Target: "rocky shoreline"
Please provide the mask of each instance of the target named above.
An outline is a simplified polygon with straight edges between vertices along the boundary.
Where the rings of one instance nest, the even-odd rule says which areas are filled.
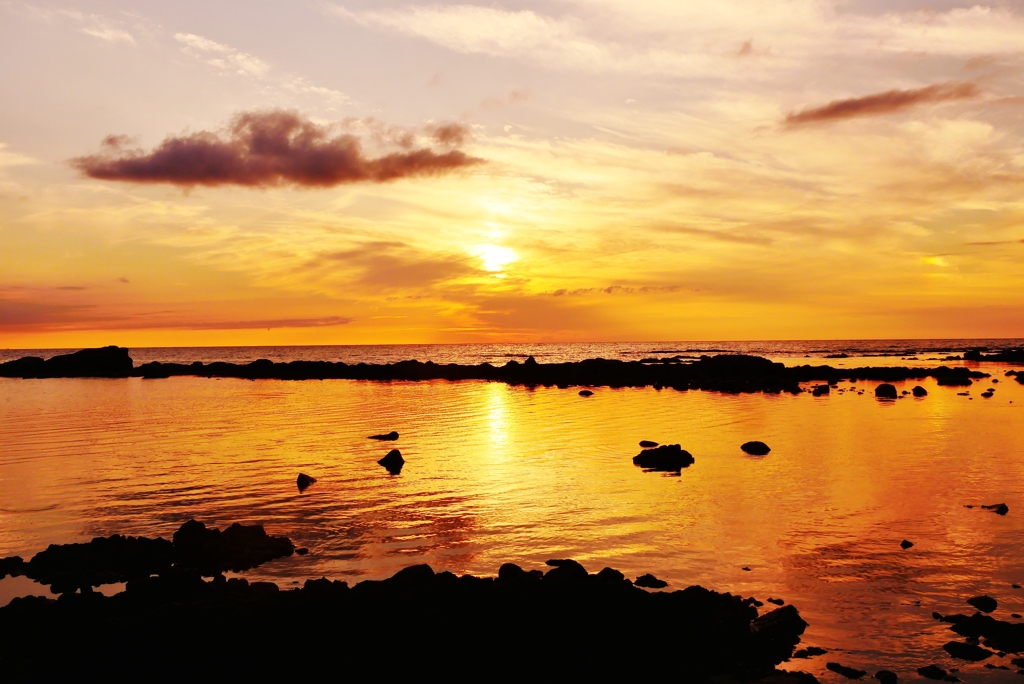
[[[250,567],[294,552],[290,540],[265,534],[263,527],[234,525],[221,532],[189,520],[170,540],[115,536],[80,544],[52,546],[27,562],[14,558],[0,560],[0,575],[23,574],[50,585],[59,598],[25,597],[0,608],[0,668],[7,681],[35,681],[65,676],[164,681],[201,674],[201,678],[281,675],[343,678],[410,676],[448,680],[569,676],[606,678],[671,677],[690,682],[769,682],[791,684],[816,681],[811,675],[784,673],[775,668],[792,656],[806,625],[790,604],[759,615],[759,602],[694,586],[679,591],[649,591],[638,586],[660,586],[655,577],[635,584],[610,567],[593,574],[572,559],[550,560],[545,572],[504,564],[495,577],[458,576],[422,565],[411,566],[382,581],[344,582],[318,578],[288,592],[269,582],[250,582],[222,574],[232,568]],[[93,585],[126,581],[126,591],[107,597],[92,590]]]
[[[542,364],[530,357],[523,363],[513,360],[499,367],[489,364],[467,365],[406,361],[390,364],[348,364],[341,362],[311,361],[274,362],[260,359],[243,365],[223,362],[182,364],[153,362],[135,366],[126,348],[103,347],[50,358],[26,357],[0,364],[0,377],[35,378],[78,377],[137,377],[156,379],[184,376],[251,379],[306,380],[344,379],[377,381],[482,380],[525,386],[588,387],[650,387],[661,389],[717,391],[727,393],[802,393],[801,383],[818,382],[828,385],[843,381],[866,381],[889,382],[935,378],[941,385],[966,386],[990,374],[967,368],[941,366],[933,368],[891,367],[841,368],[805,365],[790,367],[761,357],[733,354],[686,359],[679,357],[652,358],[639,361],[592,359],[577,362]]]

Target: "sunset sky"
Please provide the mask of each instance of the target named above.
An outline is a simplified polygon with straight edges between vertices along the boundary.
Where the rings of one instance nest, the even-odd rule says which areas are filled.
[[[520,0],[456,4],[354,0],[331,2],[10,2],[0,2],[0,347],[36,347],[524,341],[601,341],[1024,336],[1024,1],[978,4],[892,0]]]

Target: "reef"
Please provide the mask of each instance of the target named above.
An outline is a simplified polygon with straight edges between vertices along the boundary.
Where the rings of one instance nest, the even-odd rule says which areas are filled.
[[[317,578],[290,590],[213,571],[259,562],[284,549],[285,538],[268,536],[261,528],[232,526],[220,534],[191,520],[170,540],[114,536],[82,545],[52,546],[27,563],[12,563],[20,569],[35,568],[41,555],[64,577],[80,572],[83,562],[91,568],[72,581],[52,585],[60,598],[21,597],[0,610],[0,664],[6,681],[38,681],[66,677],[170,681],[202,675],[202,679],[330,676],[333,680],[391,676],[452,680],[538,677],[652,678],[667,675],[690,682],[815,682],[810,675],[782,673],[775,667],[792,656],[806,625],[791,604],[760,615],[753,600],[694,586],[674,591],[647,591],[609,567],[592,574],[574,560],[551,560],[545,572],[503,564],[496,577],[460,576],[421,565],[407,567],[386,580],[355,583]],[[127,580],[126,590],[108,597],[86,589],[96,580]],[[231,529],[249,541],[235,548],[223,540]],[[107,571],[100,579],[93,570],[98,563]]]
[[[764,358],[739,354],[724,354],[683,360],[672,358],[632,361],[591,359],[575,362],[540,364],[531,357],[521,363],[513,359],[500,367],[485,363],[476,365],[440,364],[412,360],[388,364],[375,364],[316,361],[275,362],[263,359],[244,364],[221,362],[184,364],[152,362],[133,367],[127,348],[108,347],[101,350],[86,350],[45,360],[29,357],[0,364],[0,377],[139,377],[153,379],[187,376],[218,378],[301,380],[343,379],[377,381],[484,380],[524,386],[591,387],[644,387],[715,391],[726,393],[802,393],[801,383],[816,382],[834,385],[843,380],[889,382],[934,378],[941,384],[955,386],[971,384],[972,379],[988,377],[987,373],[961,367],[914,368],[906,367],[863,367],[850,369],[807,365],[791,367]],[[579,393],[593,394],[589,389]]]

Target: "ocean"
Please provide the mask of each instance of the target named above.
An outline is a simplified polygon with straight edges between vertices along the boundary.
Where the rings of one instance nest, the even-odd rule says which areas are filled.
[[[842,383],[828,395],[728,395],[711,392],[598,387],[588,399],[571,390],[477,382],[258,381],[201,378],[0,380],[0,555],[30,556],[48,546],[116,533],[168,536],[189,517],[214,525],[260,523],[311,551],[245,573],[287,588],[307,578],[379,579],[415,562],[459,573],[494,574],[504,561],[539,569],[548,558],[574,557],[593,572],[610,565],[634,577],[649,571],[678,589],[694,584],[748,596],[781,598],[797,607],[810,625],[802,643],[829,649],[829,656],[787,664],[837,682],[823,667],[828,659],[871,671],[886,668],[905,674],[934,661],[967,681],[1016,681],[1019,675],[951,660],[940,647],[955,636],[930,613],[969,612],[964,599],[986,593],[999,600],[999,619],[1024,610],[1024,551],[1024,387],[1005,374],[1017,365],[940,360],[968,349],[1020,346],[1021,340],[892,340],[886,341],[320,347],[132,349],[136,364],[152,360],[185,362],[313,359],[379,363],[408,359],[495,364],[532,355],[540,362],[730,352],[755,353],[793,364],[874,365],[967,365],[992,375],[969,388],[939,387],[934,380],[895,384],[901,390],[922,384],[929,396],[879,402],[870,383]],[[643,439],[681,444],[696,460],[677,477],[642,471],[631,463]],[[23,578],[0,580],[0,604],[25,593],[47,593]],[[391,476],[375,462],[395,446],[407,460],[401,475]],[[773,449],[764,458],[745,455],[738,445],[756,438]],[[366,436],[394,429],[400,440],[382,445]],[[304,493],[294,485],[299,471],[318,478]],[[1007,503],[1006,516],[965,505]],[[7,350],[0,360],[56,352]]]

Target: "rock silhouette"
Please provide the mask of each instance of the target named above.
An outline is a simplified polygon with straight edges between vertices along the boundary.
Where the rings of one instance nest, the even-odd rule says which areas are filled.
[[[671,445],[664,445],[653,448],[646,449],[633,458],[633,464],[650,471],[671,472],[680,473],[681,469],[687,467],[696,461],[688,451],[682,449],[678,443]]]
[[[594,392],[590,390],[585,389],[578,392],[578,395],[582,397],[589,397],[594,395]]]
[[[812,395],[817,397],[818,396],[824,396],[830,394],[830,388],[828,384],[816,385],[812,390]]]
[[[300,492],[305,490],[311,485],[316,482],[317,479],[303,473],[300,473],[297,478],[296,483],[298,488]]]
[[[984,660],[995,654],[994,652],[973,644],[951,641],[943,645],[943,649],[952,657],[964,660],[975,662]]]
[[[867,675],[866,671],[844,666],[835,662],[829,662],[825,664],[827,669],[849,679],[859,679]]]
[[[913,547],[915,544],[905,539],[900,542],[900,547],[905,550]]]
[[[396,475],[400,473],[404,465],[405,461],[398,449],[392,449],[381,459],[377,463],[382,466],[392,475]]]
[[[1004,502],[999,504],[989,505],[982,505],[981,508],[987,510],[989,510],[999,515],[1006,515],[1009,510],[1008,506]]]
[[[987,595],[983,595],[970,598],[966,602],[980,611],[984,613],[990,613],[996,610],[998,606],[998,602],[993,598]]]
[[[668,586],[668,583],[648,573],[637,578],[633,583],[636,586],[645,588],[660,589]]]
[[[26,357],[0,364],[0,377],[45,378],[76,377],[91,377],[124,378],[133,374],[133,363],[128,349],[114,346],[102,347],[104,348],[85,349],[69,354],[58,355],[46,360],[39,357]]]
[[[46,361],[30,357],[0,364],[0,377],[55,377],[58,369],[62,377],[84,377],[102,372],[111,376],[171,377],[182,376],[293,380],[332,379],[425,381],[430,380],[485,380],[525,386],[662,387],[683,391],[692,389],[728,393],[802,393],[800,383],[821,382],[833,385],[842,380],[890,382],[940,377],[969,382],[972,378],[988,377],[987,373],[964,368],[861,367],[851,369],[804,365],[789,368],[764,358],[739,354],[722,354],[681,360],[677,363],[656,363],[600,359],[552,364],[508,362],[504,366],[444,364],[411,360],[388,364],[347,364],[343,362],[297,361],[277,363],[264,359],[245,364],[220,362],[183,364],[151,362],[132,369],[127,350],[107,347],[103,354],[117,362],[111,367],[93,364]]]
[[[923,397],[929,395],[926,389],[918,385],[913,388],[912,391],[913,396],[918,397]]]
[[[897,388],[893,385],[888,383],[884,383],[877,386],[875,390],[875,395],[877,398],[892,399],[896,399],[898,396]]]
[[[897,684],[899,678],[895,672],[888,670],[880,670],[875,673],[874,678],[878,680],[881,684]]]
[[[948,675],[947,671],[933,664],[919,668],[918,668],[917,673],[923,677],[934,680],[944,680]]]
[[[641,448],[652,448],[660,445],[656,442],[648,440],[643,440],[638,443]]]
[[[765,442],[757,441],[750,441],[741,445],[741,450],[750,455],[761,456],[767,455],[771,450]]]
[[[382,441],[397,441],[399,438],[399,433],[396,431],[391,431],[391,432],[383,434],[372,435],[368,438],[370,439]]]

